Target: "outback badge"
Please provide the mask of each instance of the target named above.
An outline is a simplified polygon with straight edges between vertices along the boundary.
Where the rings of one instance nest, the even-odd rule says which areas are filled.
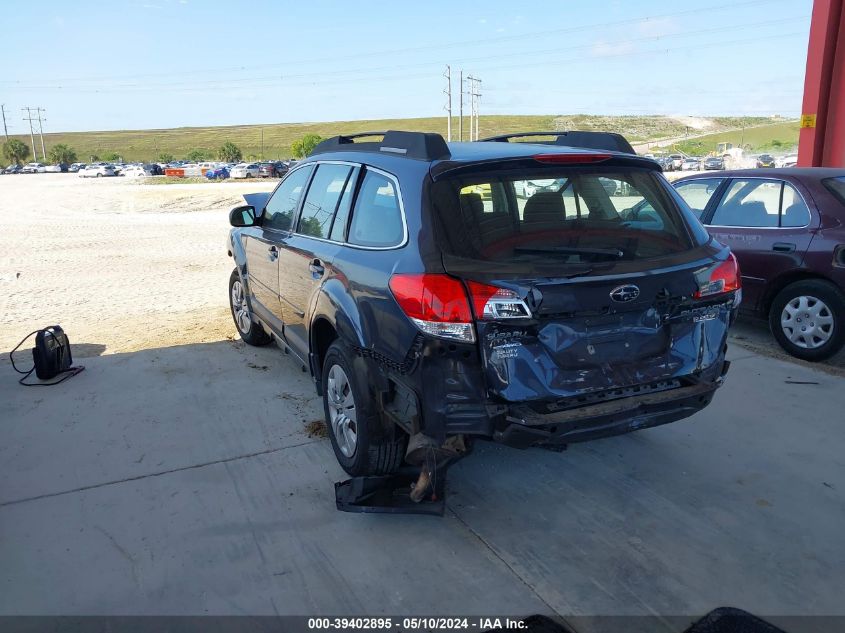
[[[629,284],[630,285],[625,285],[614,288],[610,293],[610,297],[613,301],[620,302],[629,302],[634,300],[639,296],[640,292],[639,288],[635,285]]]

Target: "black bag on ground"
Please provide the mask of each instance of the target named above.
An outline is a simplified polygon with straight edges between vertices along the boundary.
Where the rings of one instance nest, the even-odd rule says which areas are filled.
[[[10,353],[10,360],[15,371],[24,375],[18,382],[25,386],[47,386],[56,384],[82,371],[84,367],[72,367],[72,356],[70,344],[67,336],[59,325],[55,325],[29,333]],[[19,370],[14,362],[13,355],[28,338],[36,334],[35,345],[32,351],[34,366],[27,371]],[[34,370],[39,380],[50,380],[62,374],[67,374],[59,380],[48,383],[25,383],[24,381]]]

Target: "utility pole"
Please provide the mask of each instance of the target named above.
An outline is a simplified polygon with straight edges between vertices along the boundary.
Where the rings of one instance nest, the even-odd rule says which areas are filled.
[[[459,86],[460,90],[459,113],[459,141],[463,141],[463,110],[464,94],[463,73],[462,68],[459,72]]]
[[[28,121],[30,126],[32,151],[33,153],[33,158],[37,160],[37,156],[35,148],[34,135],[32,124],[33,119],[30,112],[31,108],[27,107],[28,108],[22,108],[22,111],[26,111],[28,117],[23,117],[23,120]]]
[[[481,79],[476,78],[475,101],[475,140],[478,141],[479,139],[479,131],[480,109],[481,85]]]
[[[7,143],[9,140],[5,114],[5,104],[0,104],[0,112],[2,112],[3,125],[4,129],[5,139]]]
[[[43,135],[43,131],[41,113],[42,111],[46,111],[39,107],[36,110],[38,114],[39,131],[41,144],[42,154],[42,158],[46,163],[46,154]]]
[[[475,79],[472,75],[468,75],[466,79],[468,85],[467,87],[467,91],[470,98],[469,133],[469,140],[474,141],[474,117],[475,111],[474,88],[474,83]]]
[[[451,83],[451,73],[450,66],[446,65],[446,70],[444,74],[447,84],[444,92],[447,97],[447,101],[444,107],[447,113],[447,141],[451,143],[452,137],[452,106]]]

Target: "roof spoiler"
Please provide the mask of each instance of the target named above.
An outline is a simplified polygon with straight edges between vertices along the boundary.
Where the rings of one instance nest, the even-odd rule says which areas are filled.
[[[387,130],[336,136],[325,140],[318,144],[310,155],[342,151],[371,152],[394,154],[410,158],[430,161],[449,158],[451,154],[445,141],[441,135],[434,133],[430,133]],[[381,141],[357,141],[356,138],[382,137]]]
[[[529,132],[500,135],[483,139],[480,142],[511,142],[511,139],[518,139],[536,137],[553,137],[555,140],[537,141],[526,141],[540,144],[566,146],[578,148],[621,152],[631,154],[636,154],[632,146],[621,134],[608,132],[582,131],[551,131],[549,132]]]

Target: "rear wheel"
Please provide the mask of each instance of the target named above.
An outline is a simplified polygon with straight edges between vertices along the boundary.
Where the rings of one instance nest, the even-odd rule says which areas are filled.
[[[326,352],[322,374],[322,387],[325,415],[332,447],[340,465],[350,476],[379,475],[393,473],[400,467],[404,459],[408,436],[396,427],[387,432],[383,430],[371,396],[366,384],[360,384],[355,372],[351,354],[339,341],[335,341]]]
[[[822,361],[834,355],[845,345],[845,298],[839,290],[827,281],[819,280],[806,280],[793,283],[782,290],[774,299],[769,314],[770,327],[779,344],[791,355],[809,361]]]
[[[229,288],[230,307],[237,330],[243,341],[250,345],[259,346],[267,345],[272,339],[261,326],[253,321],[246,297],[246,291],[237,269],[234,269],[230,277]]]

